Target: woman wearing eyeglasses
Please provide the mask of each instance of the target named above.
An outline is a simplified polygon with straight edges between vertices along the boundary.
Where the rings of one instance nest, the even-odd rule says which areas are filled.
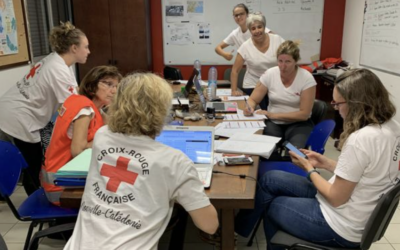
[[[234,6],[233,11],[233,16],[236,23],[239,27],[235,29],[215,48],[215,52],[229,61],[232,60],[233,56],[232,53],[235,51],[227,52],[223,50],[227,47],[232,46],[238,48],[247,40],[252,36],[246,24],[246,19],[249,13],[248,7],[245,4],[241,3]],[[265,32],[267,33],[272,32],[265,26]]]
[[[237,85],[238,77],[238,73],[246,62],[247,68],[246,73],[244,77],[242,90],[243,89],[244,94],[251,95],[262,74],[268,69],[277,65],[276,51],[284,39],[278,35],[265,33],[266,18],[260,14],[250,14],[247,19],[246,23],[251,35],[251,39],[249,39],[240,46],[231,73],[231,85],[232,95],[243,95],[242,91],[238,89]],[[267,98],[262,100],[259,104],[262,109],[266,110],[268,105],[268,101]]]
[[[44,190],[49,201],[59,206],[59,198],[63,189],[54,185],[54,174],[69,161],[86,149],[91,147],[94,136],[97,130],[107,122],[105,113],[102,109],[110,104],[116,92],[117,86],[122,77],[117,68],[112,66],[99,66],[90,70],[81,82],[79,90],[79,95],[71,95],[63,104],[59,111],[59,115],[56,121],[50,143],[45,155],[45,161],[42,167],[41,183]]]
[[[343,131],[340,137],[340,143],[341,153],[337,162],[311,150],[301,150],[307,155],[308,159],[302,158],[297,154],[290,152],[293,162],[308,172],[307,178],[281,171],[269,171],[260,179],[260,189],[257,191],[255,209],[251,211],[241,211],[238,217],[236,231],[244,237],[249,234],[258,218],[264,213],[264,226],[269,250],[282,248],[271,246],[269,242],[277,230],[282,230],[304,240],[331,247],[348,248],[355,248],[359,246],[364,229],[381,196],[396,185],[400,181],[399,160],[398,154],[400,142],[400,124],[393,118],[396,111],[388,92],[376,75],[367,69],[356,69],[345,72],[337,78],[333,93],[333,105],[344,120]],[[321,177],[314,168],[326,169],[335,175],[328,181]]]

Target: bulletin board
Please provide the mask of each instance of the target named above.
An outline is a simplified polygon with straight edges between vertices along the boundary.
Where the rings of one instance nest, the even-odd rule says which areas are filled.
[[[0,49],[0,68],[6,68],[20,64],[26,63],[30,61],[26,28],[26,23],[24,15],[24,11],[23,0],[0,0],[0,46],[2,46]]]
[[[393,74],[400,75],[400,1],[396,0],[387,0],[383,1],[371,0],[366,0],[365,3],[363,28],[360,57],[360,65],[372,68]]]
[[[234,60],[228,61],[215,53],[215,47],[233,30],[238,27],[234,20],[232,15],[233,7],[239,3],[245,3],[253,13],[259,11],[266,17],[267,27],[275,33],[281,36],[286,40],[298,40],[301,42],[300,47],[301,59],[300,64],[308,63],[320,59],[320,54],[324,4],[324,0],[211,0],[162,0],[163,41],[164,61],[164,65],[192,65],[196,59],[200,60],[203,65],[229,65],[233,64]],[[237,48],[229,47],[224,50],[230,50],[235,49],[234,56],[236,53]]]

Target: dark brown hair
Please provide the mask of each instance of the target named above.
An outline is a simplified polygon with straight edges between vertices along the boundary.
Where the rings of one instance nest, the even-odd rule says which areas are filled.
[[[346,71],[337,78],[335,88],[346,101],[348,108],[348,112],[344,120],[343,128],[344,130],[340,137],[340,147],[342,147],[350,134],[362,128],[371,124],[383,124],[392,118],[396,114],[396,109],[390,99],[389,93],[380,80],[374,73],[367,69],[353,69],[355,70]]]
[[[93,99],[98,88],[99,81],[104,78],[117,78],[119,82],[122,78],[122,75],[121,75],[116,67],[112,66],[98,66],[93,68],[85,75],[85,76],[82,80],[79,87],[79,94],[88,97],[89,99]]]

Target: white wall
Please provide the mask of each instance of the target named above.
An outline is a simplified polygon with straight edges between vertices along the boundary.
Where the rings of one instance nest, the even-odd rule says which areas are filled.
[[[12,68],[3,70],[0,70],[0,96],[1,96],[13,85],[18,81],[26,74],[27,74],[30,69],[30,65],[26,65]]]
[[[361,40],[363,25],[364,8],[365,0],[347,0],[346,2],[344,27],[342,49],[342,58],[347,61],[352,63],[356,67],[360,67],[359,62],[361,47]],[[397,111],[395,119],[400,122],[400,98],[398,98],[400,91],[400,77],[398,76],[386,73],[376,70],[372,70],[380,79],[391,94],[392,96],[392,100],[396,107]]]

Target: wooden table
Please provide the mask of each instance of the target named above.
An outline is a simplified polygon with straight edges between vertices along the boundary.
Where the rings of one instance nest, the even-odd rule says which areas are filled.
[[[242,179],[237,176],[233,176],[222,174],[213,174],[211,187],[205,191],[213,205],[220,210],[221,218],[220,225],[221,223],[222,236],[221,249],[226,250],[234,249],[234,209],[249,209],[254,208],[254,202],[256,187],[256,181],[250,178]],[[224,166],[215,165],[213,169],[238,175],[241,174],[257,179],[258,166],[259,160],[259,156],[253,156],[254,165]],[[60,198],[61,206],[70,207],[80,207],[81,199],[83,193],[83,189],[71,189],[64,191]],[[185,121],[184,125],[193,126],[208,126],[204,118],[200,121],[194,122]],[[245,105],[244,101],[238,101],[239,108],[243,109]],[[216,126],[220,122],[220,120],[217,120],[210,125]],[[173,87],[180,89],[179,85]]]

